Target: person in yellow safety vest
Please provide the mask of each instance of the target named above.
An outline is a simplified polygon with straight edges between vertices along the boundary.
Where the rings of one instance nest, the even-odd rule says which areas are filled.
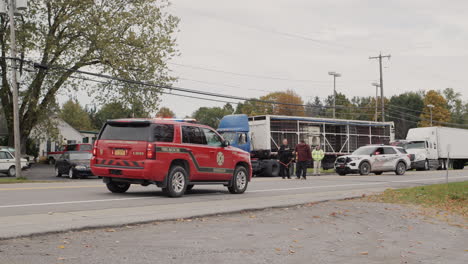
[[[312,155],[314,166],[314,176],[319,176],[320,174],[321,161],[323,160],[324,156],[324,152],[320,147],[320,145],[317,145],[315,149],[312,151]]]

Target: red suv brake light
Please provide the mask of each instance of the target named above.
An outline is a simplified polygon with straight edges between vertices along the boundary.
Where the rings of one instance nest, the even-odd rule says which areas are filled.
[[[149,159],[155,159],[155,148],[153,144],[149,143],[148,142],[146,153],[146,158]]]
[[[97,142],[99,141],[96,141],[93,146],[92,155],[95,157],[97,157],[97,151],[98,153],[97,146]]]

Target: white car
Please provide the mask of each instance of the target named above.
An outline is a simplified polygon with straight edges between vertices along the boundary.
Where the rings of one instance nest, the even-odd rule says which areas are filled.
[[[404,148],[384,145],[370,145],[359,148],[350,155],[338,157],[335,162],[335,170],[338,174],[343,176],[347,174],[358,173],[361,175],[367,175],[372,172],[378,175],[388,171],[393,171],[398,175],[403,175],[407,170],[411,168],[411,163],[410,156]]]
[[[11,177],[15,177],[16,176],[15,163],[15,159],[14,157],[9,151],[5,150],[0,150],[0,173],[6,173],[7,175]],[[26,159],[22,158],[21,159],[21,165],[22,169],[27,168],[28,164]]]

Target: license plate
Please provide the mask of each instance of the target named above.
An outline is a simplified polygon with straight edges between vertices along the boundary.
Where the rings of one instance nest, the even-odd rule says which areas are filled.
[[[117,175],[122,175],[122,171],[120,170],[111,169],[109,170],[110,174]]]
[[[115,149],[114,151],[114,155],[119,156],[125,156],[126,154],[126,150],[124,149]]]
[[[344,168],[345,166],[343,163],[341,166],[340,164],[340,168]]]

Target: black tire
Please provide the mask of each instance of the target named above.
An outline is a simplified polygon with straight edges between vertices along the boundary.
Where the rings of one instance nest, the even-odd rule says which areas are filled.
[[[464,162],[465,164],[464,160],[456,160],[458,161],[454,161],[453,164],[453,169],[456,170],[460,170],[464,169]]]
[[[425,160],[424,167],[425,172],[426,171],[430,170],[429,161],[427,160]]]
[[[260,176],[267,177],[278,177],[279,175],[280,169],[280,165],[277,161],[273,160],[269,160],[267,161],[263,161],[265,162],[265,166],[260,175]]]
[[[113,193],[124,193],[130,188],[130,184],[128,183],[110,182],[106,184],[106,185],[109,191],[110,191]]]
[[[173,166],[170,170],[167,180],[167,187],[162,190],[170,197],[182,197],[185,192],[187,188],[188,184],[187,185],[188,179],[188,174],[184,167],[180,166]]]
[[[188,185],[187,184],[186,191],[189,191],[193,189],[194,185],[192,184]]]
[[[56,163],[55,159],[51,157],[51,158],[48,159],[48,164],[50,165],[54,165]]]
[[[7,176],[10,177],[16,177],[16,167],[14,166],[10,166],[7,172]]]
[[[360,175],[367,175],[369,174],[371,170],[371,166],[370,163],[365,161],[366,162],[362,162],[359,167],[359,171]]]
[[[76,178],[76,173],[74,172],[73,167],[70,167],[69,170],[68,177],[71,179],[76,179],[77,177]]]
[[[384,173],[382,172],[374,172],[375,175],[382,175]]]
[[[234,172],[234,174],[232,178],[231,183],[228,189],[231,194],[241,194],[245,192],[247,188],[248,184],[248,172],[246,168],[242,166],[237,166]]]
[[[398,162],[396,166],[395,173],[397,175],[404,175],[406,171],[406,167],[407,167],[405,163],[401,161],[399,162]]]
[[[55,166],[55,176],[57,177],[61,177],[62,176],[62,172],[61,174],[57,166]]]
[[[346,176],[347,173],[345,172],[336,172],[341,176]]]

